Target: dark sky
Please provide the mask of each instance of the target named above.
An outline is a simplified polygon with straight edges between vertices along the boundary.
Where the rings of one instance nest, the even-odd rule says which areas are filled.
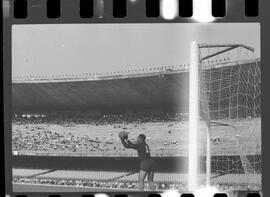
[[[29,75],[75,74],[78,73],[90,73],[108,71],[114,71],[140,68],[166,66],[189,63],[190,42],[194,40],[200,43],[240,43],[255,47],[255,56],[260,57],[260,28],[259,24],[253,23],[196,24],[191,24],[84,24],[18,25],[12,27],[12,76]]]

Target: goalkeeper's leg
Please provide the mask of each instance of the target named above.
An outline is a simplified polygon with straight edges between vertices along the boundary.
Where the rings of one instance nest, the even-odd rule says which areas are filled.
[[[155,190],[154,179],[154,171],[150,171],[152,172],[148,172],[148,178],[149,186],[150,190],[154,191]]]
[[[139,174],[138,187],[139,190],[142,191],[144,190],[144,181],[146,177],[147,173],[146,171],[140,170]]]

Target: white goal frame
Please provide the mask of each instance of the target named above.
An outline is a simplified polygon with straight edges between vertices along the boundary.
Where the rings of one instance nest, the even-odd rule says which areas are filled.
[[[192,41],[190,47],[190,59],[189,82],[189,128],[188,163],[188,191],[194,191],[198,189],[199,181],[198,183],[199,172],[198,135],[199,130],[200,112],[200,93],[199,95],[200,89],[200,75],[201,63],[205,60],[224,53],[240,47],[248,50],[254,52],[254,48],[241,44],[199,44],[195,41]],[[211,142],[209,130],[210,130],[210,124],[206,126],[206,181],[205,185],[208,186],[210,185],[211,175]],[[200,58],[199,50],[203,48],[218,48],[216,47],[223,48],[224,46],[224,49],[214,53],[202,58]]]

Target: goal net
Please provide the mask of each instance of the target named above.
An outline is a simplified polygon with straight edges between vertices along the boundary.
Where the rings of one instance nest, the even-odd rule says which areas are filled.
[[[204,182],[225,189],[241,190],[252,189],[261,189],[261,69],[260,60],[254,58],[254,48],[240,44],[216,45],[198,44],[199,68],[199,110],[200,117],[198,141],[199,153],[199,165],[200,183]]]

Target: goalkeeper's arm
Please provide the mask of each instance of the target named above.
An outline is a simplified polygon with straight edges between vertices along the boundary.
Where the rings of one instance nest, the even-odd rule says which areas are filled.
[[[125,139],[121,139],[121,141],[124,147],[127,148],[137,149],[137,144],[132,143],[130,140]]]

